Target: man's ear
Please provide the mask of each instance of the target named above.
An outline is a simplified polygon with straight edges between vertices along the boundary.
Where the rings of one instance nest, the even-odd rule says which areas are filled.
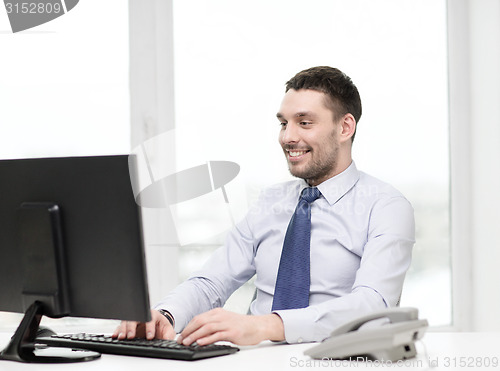
[[[339,133],[339,138],[340,142],[344,142],[348,141],[350,142],[353,135],[354,135],[356,128],[356,121],[352,114],[348,113],[344,115],[340,122]]]

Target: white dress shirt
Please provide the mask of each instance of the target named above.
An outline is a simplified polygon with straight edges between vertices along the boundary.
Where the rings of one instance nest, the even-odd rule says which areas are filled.
[[[327,337],[334,328],[355,316],[371,311],[397,305],[401,294],[404,278],[411,261],[411,253],[414,242],[414,221],[413,208],[400,192],[389,185],[358,170],[353,162],[345,171],[317,186],[322,195],[311,204],[311,275],[310,302],[307,308],[274,311],[283,319],[286,342],[320,341]],[[302,191],[308,185],[304,180],[298,179],[265,189],[243,220],[229,233],[225,245],[216,251],[202,269],[176,288],[155,307],[167,309],[175,317],[176,331],[181,331],[195,315],[223,305],[229,296],[256,273],[257,296],[249,308],[254,315],[271,313],[274,290],[285,233]]]

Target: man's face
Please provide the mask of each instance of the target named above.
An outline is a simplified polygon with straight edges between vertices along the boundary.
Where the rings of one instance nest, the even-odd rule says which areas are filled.
[[[338,123],[334,122],[332,109],[327,108],[325,102],[326,97],[324,93],[306,89],[296,90],[290,89],[285,95],[277,116],[281,123],[281,130],[279,136],[279,140],[287,160],[290,172],[294,176],[305,179],[312,186],[317,185],[335,175],[338,155],[340,145],[337,137]]]

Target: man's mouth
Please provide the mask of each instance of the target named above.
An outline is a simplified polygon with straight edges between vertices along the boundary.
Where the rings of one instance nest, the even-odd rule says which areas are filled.
[[[302,158],[303,156],[309,152],[311,151],[307,150],[302,150],[290,149],[286,149],[286,151],[290,160],[298,160]]]

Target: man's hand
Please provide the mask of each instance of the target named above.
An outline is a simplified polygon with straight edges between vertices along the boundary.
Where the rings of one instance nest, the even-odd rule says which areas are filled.
[[[217,341],[229,341],[238,345],[253,345],[265,340],[281,341],[284,340],[284,329],[282,319],[276,314],[272,314],[256,316],[237,314],[220,308],[216,308],[193,318],[180,335],[177,341],[185,345],[189,345],[195,341],[200,345],[205,345],[213,343]]]
[[[146,338],[150,340],[155,338],[160,339],[174,339],[175,335],[175,332],[169,321],[160,313],[156,310],[152,309],[151,312],[152,320],[146,323],[142,323],[133,321],[122,321],[113,334],[112,337],[120,339],[131,339],[136,337],[141,338]]]

